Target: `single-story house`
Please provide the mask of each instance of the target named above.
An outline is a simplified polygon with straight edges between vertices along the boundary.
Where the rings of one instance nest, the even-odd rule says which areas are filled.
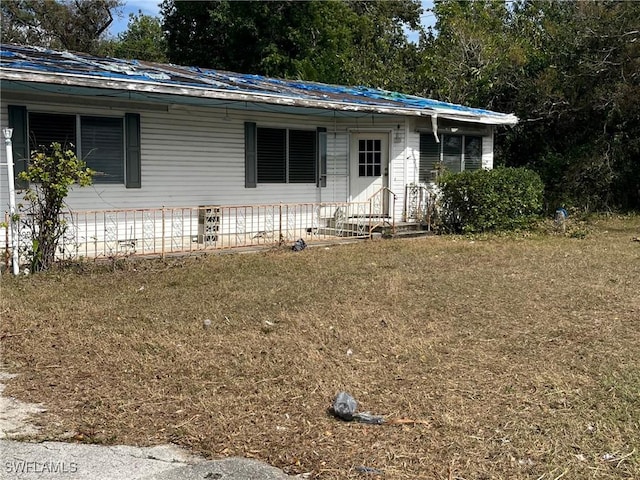
[[[497,126],[517,124],[516,116],[372,88],[340,86],[141,61],[96,57],[91,55],[3,43],[0,54],[1,109],[0,125],[14,128],[12,139],[16,174],[26,167],[30,151],[55,141],[74,144],[77,153],[97,174],[91,187],[72,189],[67,201],[72,212],[114,212],[207,207],[193,228],[182,235],[202,241],[203,221],[220,221],[225,212],[217,207],[235,207],[233,229],[227,221],[227,231],[240,231],[251,239],[267,235],[273,222],[250,224],[248,206],[310,205],[317,213],[308,227],[308,214],[296,216],[295,223],[311,232],[334,225],[337,217],[385,217],[396,221],[414,218],[408,191],[433,181],[440,167],[453,171],[493,167],[494,133]],[[122,227],[122,215],[111,222],[120,225],[108,234],[120,243],[145,236],[143,221]],[[82,235],[95,241],[109,228],[95,225],[95,215]],[[2,168],[0,212],[8,206],[6,168]],[[349,205],[361,205],[358,210],[349,210]],[[375,202],[381,210],[373,213]],[[7,160],[2,149],[2,164]]]

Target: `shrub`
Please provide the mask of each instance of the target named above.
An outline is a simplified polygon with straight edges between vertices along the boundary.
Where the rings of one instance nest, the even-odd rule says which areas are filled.
[[[535,221],[542,210],[544,186],[538,174],[523,168],[499,168],[492,170],[465,171],[460,173],[444,175],[439,182],[441,193],[441,223],[446,232],[469,233],[527,228]]]
[[[91,184],[93,171],[87,167],[84,161],[76,157],[71,145],[66,149],[59,143],[52,143],[48,150],[41,146],[39,150],[33,151],[27,170],[20,173],[20,179],[30,182],[25,195],[26,206],[22,206],[23,216],[23,225],[30,230],[32,248],[27,252],[31,265],[31,271],[39,271],[48,269],[55,262],[57,245],[67,229],[65,221],[61,218],[64,202],[72,185],[77,184],[84,186]]]

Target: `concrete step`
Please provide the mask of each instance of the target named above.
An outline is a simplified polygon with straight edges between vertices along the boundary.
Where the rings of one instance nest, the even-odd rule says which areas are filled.
[[[425,236],[434,234],[426,229],[426,226],[416,222],[399,222],[395,224],[395,231],[391,236],[394,238],[401,237],[405,238]],[[380,232],[384,234],[389,233],[390,225],[378,226],[374,231]]]

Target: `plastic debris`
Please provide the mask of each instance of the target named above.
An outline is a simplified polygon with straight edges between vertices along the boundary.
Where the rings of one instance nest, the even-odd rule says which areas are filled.
[[[384,472],[378,469],[371,467],[362,466],[358,466],[354,469],[360,473],[366,474],[377,475],[382,475],[385,473]]]
[[[297,252],[300,251],[304,250],[307,246],[306,242],[301,238],[297,240],[296,240],[293,246],[292,245],[292,250]]]
[[[561,207],[555,210],[554,223],[556,230],[560,230],[565,233],[566,227],[566,222],[568,215],[567,210]]]
[[[385,421],[384,417],[382,416],[373,415],[369,412],[363,412],[361,413],[355,413],[354,418],[358,421],[364,423],[375,424],[379,425],[384,423]]]
[[[346,421],[356,421],[364,423],[375,424],[379,425],[385,422],[384,417],[373,415],[369,412],[357,413],[357,401],[348,393],[344,391],[340,391],[337,395],[334,401],[331,411],[336,417]]]
[[[337,395],[334,401],[332,409],[333,414],[339,418],[347,421],[351,421],[357,409],[357,403],[355,399],[349,394],[347,392],[341,391]]]

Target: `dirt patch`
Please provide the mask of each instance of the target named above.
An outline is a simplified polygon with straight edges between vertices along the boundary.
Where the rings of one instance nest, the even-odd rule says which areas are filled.
[[[31,423],[29,421],[32,416],[46,411],[42,404],[27,403],[17,400],[16,398],[4,396],[3,393],[6,387],[5,382],[17,376],[0,370],[0,439],[8,439],[35,436],[39,433],[39,429]]]

